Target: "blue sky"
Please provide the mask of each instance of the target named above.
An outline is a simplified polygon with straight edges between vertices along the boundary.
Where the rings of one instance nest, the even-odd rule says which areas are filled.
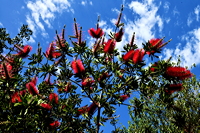
[[[13,38],[17,33],[22,24],[28,24],[30,29],[33,31],[33,35],[28,43],[34,47],[39,41],[45,51],[49,44],[49,43],[55,39],[55,30],[61,31],[64,25],[66,25],[66,35],[73,35],[73,19],[76,18],[78,24],[83,27],[83,36],[91,46],[94,41],[88,34],[88,29],[94,27],[97,21],[97,16],[100,15],[100,27],[106,32],[114,31],[114,24],[118,16],[121,5],[124,4],[124,9],[122,21],[125,23],[125,34],[121,43],[117,43],[117,49],[122,50],[123,45],[129,42],[133,32],[137,33],[135,43],[141,48],[142,43],[153,38],[161,38],[165,36],[165,41],[166,41],[172,38],[171,42],[163,48],[160,58],[165,60],[172,56],[172,61],[176,62],[179,55],[181,56],[182,66],[186,66],[190,67],[194,63],[198,66],[190,71],[199,76],[200,74],[199,70],[200,66],[200,24],[199,26],[200,18],[200,0],[194,0],[191,1],[187,0],[137,0],[133,1],[129,0],[22,0],[18,1],[14,0],[2,0],[0,6],[0,27],[5,27]],[[128,120],[127,109],[123,107],[117,111],[116,115],[121,115],[120,122],[126,125]],[[146,62],[149,62],[148,58],[145,58]],[[108,126],[105,131],[109,132]]]

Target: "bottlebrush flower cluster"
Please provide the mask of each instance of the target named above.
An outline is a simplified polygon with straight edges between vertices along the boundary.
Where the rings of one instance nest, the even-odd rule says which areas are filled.
[[[33,77],[35,78],[32,78],[32,80],[26,84],[26,88],[27,88],[30,94],[35,95],[39,94],[39,91],[36,86],[37,81],[37,77]]]
[[[124,55],[123,58],[125,62],[129,62],[127,61],[132,60],[133,63],[136,64],[140,62],[142,62],[143,58],[145,54],[145,53],[144,49],[139,49],[135,50],[131,50]]]
[[[166,71],[167,72],[165,72],[168,77],[175,77],[179,79],[180,80],[184,80],[184,79],[192,77],[192,73],[190,71],[183,67],[168,67]]]
[[[16,54],[14,55],[16,55],[23,58],[27,57],[29,53],[32,49],[33,48],[29,45],[26,45],[22,48],[17,45],[14,46],[17,48],[19,52]]]

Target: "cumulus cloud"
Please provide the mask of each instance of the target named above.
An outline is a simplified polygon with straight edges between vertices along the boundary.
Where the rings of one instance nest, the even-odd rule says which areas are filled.
[[[200,47],[200,28],[196,28],[198,29],[195,29],[182,36],[182,39],[183,43],[178,43],[178,44],[175,49],[176,50],[168,49],[164,49],[165,60],[169,58],[172,54],[173,56],[172,61],[175,62],[177,62],[177,59],[180,55],[181,60],[181,64],[182,66],[186,66],[190,67],[193,64],[199,65],[200,63],[200,53],[199,55]]]
[[[29,28],[34,32],[34,38],[37,32],[35,31],[40,31],[42,36],[47,38],[48,34],[45,30],[45,26],[48,26],[48,28],[52,28],[51,22],[56,18],[55,13],[62,13],[64,10],[68,12],[72,12],[73,14],[74,10],[71,7],[69,0],[37,0],[33,1],[28,1],[27,3],[27,7],[30,11],[30,13],[26,15],[26,21],[29,26]]]
[[[153,3],[153,0],[144,0],[143,2],[133,1],[129,4],[128,5],[129,7],[132,11],[135,17],[135,18],[131,20],[127,20],[127,25],[125,25],[125,30],[128,37],[128,40],[130,40],[132,36],[132,33],[135,32],[136,34],[136,38],[135,42],[140,48],[142,45],[142,43],[152,38],[154,38],[155,34],[155,26],[158,26],[159,30],[159,32],[161,32],[163,27],[163,21],[160,16],[157,13],[159,6],[158,4],[158,6]]]

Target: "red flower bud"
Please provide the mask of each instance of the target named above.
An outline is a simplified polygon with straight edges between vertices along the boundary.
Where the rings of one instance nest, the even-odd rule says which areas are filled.
[[[112,53],[114,50],[116,43],[113,39],[109,39],[105,45],[104,48],[104,52],[107,53]]]
[[[62,55],[61,54],[60,52],[56,52],[55,49],[55,44],[54,43],[50,43],[49,47],[46,52],[45,55],[45,56],[51,60],[51,59],[56,58]]]
[[[152,72],[155,72],[156,70],[156,68],[154,67],[158,66],[158,63],[156,61],[150,68],[149,70]]]
[[[45,103],[41,103],[40,106],[48,110],[51,110],[52,106],[49,104]]]
[[[64,86],[66,87],[62,90],[65,92],[69,92],[71,89],[71,82],[69,82]]]
[[[77,74],[85,72],[85,69],[83,65],[81,60],[75,60],[74,62],[73,60],[71,66],[75,74]]]
[[[167,89],[165,91],[166,93],[171,94],[177,91],[179,91],[183,90],[183,87],[181,83],[179,84],[172,84],[168,85],[170,84],[166,85]]]
[[[87,87],[91,86],[91,85],[96,81],[92,80],[92,78],[87,78],[82,81],[82,86]]]
[[[158,49],[160,49],[162,46],[162,42],[163,44],[162,39],[156,38],[154,38],[149,41],[150,45],[149,48]],[[147,51],[145,52],[149,55],[155,53],[155,51],[153,50],[151,51]]]
[[[88,108],[88,114],[93,115],[96,110],[97,110],[98,106],[99,105],[95,102],[93,102]]]
[[[12,94],[11,98],[11,102],[14,103],[18,102],[22,102],[21,98],[19,94],[19,92],[14,92],[16,93]]]
[[[30,94],[35,95],[39,94],[39,92],[36,86],[37,79],[35,76],[30,82],[26,84],[26,88],[27,88]]]
[[[136,64],[140,62],[142,62],[143,58],[145,54],[145,53],[144,49],[138,49],[134,51],[133,59],[133,63]]]
[[[128,95],[121,95],[120,97],[120,101],[124,101],[128,99],[130,97],[129,93]]]
[[[135,50],[130,50],[130,51],[126,53],[123,57],[123,60],[127,62],[128,62],[128,61],[133,59],[134,51]]]
[[[94,38],[100,38],[104,33],[102,29],[100,28],[99,27],[96,31],[94,28],[90,28],[92,29],[88,30],[89,34]]]
[[[12,77],[13,75],[13,67],[8,63],[4,63],[4,61],[1,65],[0,63],[0,78],[5,79],[9,79],[14,77]]]
[[[77,113],[78,116],[82,114],[85,114],[88,110],[87,104],[86,106],[84,106],[78,109],[78,115]]]
[[[58,96],[56,93],[51,93],[49,96],[49,100],[50,102],[54,102],[54,103],[58,104],[59,97]]]
[[[51,123],[50,124],[51,128],[55,128],[60,126],[60,122],[59,121],[55,121]]]
[[[15,45],[16,49],[17,47],[19,51],[16,55],[22,57],[23,58],[27,57],[29,53],[32,49],[33,48],[29,45],[26,45],[22,48],[17,45]]]
[[[120,42],[122,39],[122,37],[124,33],[123,28],[120,28],[119,32],[114,35],[116,42]]]

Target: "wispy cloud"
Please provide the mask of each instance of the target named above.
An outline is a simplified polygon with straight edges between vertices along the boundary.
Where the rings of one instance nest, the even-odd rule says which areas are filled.
[[[175,15],[175,16],[180,14],[180,13],[175,6],[173,10],[173,15]]]
[[[196,13],[196,21],[199,21],[199,17],[200,9],[200,5],[198,5],[194,10],[195,15]]]
[[[70,12],[74,13],[74,11],[71,7],[69,0],[37,0],[33,1],[28,1],[27,3],[27,7],[30,11],[30,13],[26,15],[26,21],[29,26],[29,28],[33,31],[34,35],[33,37],[35,37],[35,36],[38,32],[39,31],[43,37],[47,37],[48,35],[48,34],[45,29],[45,26],[49,27],[47,28],[52,28],[51,22],[56,18],[55,13],[61,13],[64,11]]]
[[[92,1],[88,1],[85,0],[81,1],[81,4],[84,6],[88,5],[86,4],[93,5]]]
[[[170,3],[169,2],[165,2],[163,6],[165,10],[165,12],[169,12],[168,11],[170,7]]]
[[[167,60],[170,56],[174,57],[172,59],[173,62],[177,62],[178,57],[180,56],[181,60],[181,65],[190,67],[193,64],[199,65],[200,63],[200,53],[199,55],[200,47],[200,28],[196,28],[198,29],[195,29],[182,36],[182,43],[178,43],[175,49],[176,50],[170,49],[164,49],[165,60],[166,58]]]
[[[192,13],[190,13],[187,20],[187,25],[190,26],[193,21]]]

